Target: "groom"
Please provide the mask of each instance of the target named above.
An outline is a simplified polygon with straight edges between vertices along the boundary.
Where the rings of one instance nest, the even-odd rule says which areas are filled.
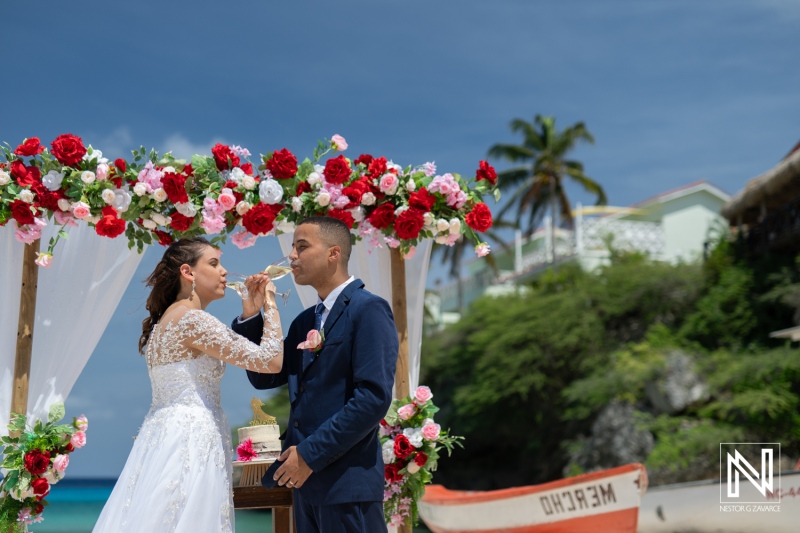
[[[351,234],[344,222],[328,217],[309,217],[296,226],[290,256],[295,283],[313,286],[319,295],[317,305],[302,312],[292,323],[284,343],[284,364],[280,374],[263,374],[247,371],[249,380],[256,389],[271,389],[288,383],[291,411],[280,460],[284,461],[273,477],[278,484],[293,488],[297,533],[387,532],[383,516],[384,472],[378,428],[391,403],[398,348],[398,338],[391,309],[386,301],[365,290],[363,282],[349,275],[347,266],[351,250]],[[260,342],[263,323],[256,300],[233,322],[233,329],[256,343]],[[298,348],[312,330],[320,330],[325,338],[318,349]]]

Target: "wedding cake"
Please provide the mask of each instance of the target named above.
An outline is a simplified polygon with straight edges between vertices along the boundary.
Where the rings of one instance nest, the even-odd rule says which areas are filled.
[[[253,398],[252,403],[254,418],[249,427],[238,428],[239,447],[237,450],[241,460],[252,460],[277,459],[281,452],[280,432],[279,427],[275,418],[264,413],[262,409],[262,402],[257,398]]]

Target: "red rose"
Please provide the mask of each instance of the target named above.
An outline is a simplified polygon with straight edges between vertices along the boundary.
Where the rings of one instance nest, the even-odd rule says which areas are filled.
[[[58,205],[58,201],[67,197],[62,190],[50,191],[40,184],[39,186],[34,188],[36,192],[37,200],[36,206],[41,207],[50,211],[61,211]]]
[[[395,206],[390,203],[386,203],[379,206],[367,216],[367,219],[372,226],[378,229],[383,229],[391,225],[395,219]]]
[[[41,503],[37,503],[37,505],[34,512],[35,515],[38,515],[42,513],[44,509],[43,505]]]
[[[430,212],[435,203],[437,198],[433,194],[429,193],[425,187],[423,187],[418,191],[411,193],[409,200],[409,206],[412,208],[416,208],[421,210],[424,212]]]
[[[159,239],[159,244],[163,246],[169,246],[173,241],[171,235],[164,231],[160,230],[155,230],[154,233]]]
[[[240,167],[244,173],[250,176],[253,176],[253,168],[252,163],[249,163],[249,162],[244,164]]]
[[[97,222],[95,230],[98,235],[111,238],[115,238],[125,231],[126,223],[125,221],[118,218],[116,209],[111,206],[107,206],[102,209],[102,218]]]
[[[36,166],[25,166],[20,160],[16,160],[10,164],[10,172],[20,186],[30,186],[41,182],[41,172]]]
[[[324,173],[326,182],[333,184],[344,184],[350,177],[352,173],[352,170],[346,159],[343,155],[339,155],[338,157],[330,159],[326,162]]]
[[[187,176],[193,176],[193,168],[191,164],[188,164],[184,166],[183,173]]]
[[[347,225],[348,229],[352,229],[355,222],[353,215],[349,211],[338,209],[330,209],[327,214],[327,216],[340,220]]]
[[[114,162],[114,166],[122,173],[126,172],[127,166],[126,162],[125,160],[121,158],[117,158]]]
[[[186,177],[175,173],[167,172],[162,178],[162,186],[167,195],[169,200],[174,204],[189,202],[189,198],[185,187]]]
[[[361,154],[354,162],[355,165],[362,164],[366,166],[370,166],[368,165],[373,161],[373,157],[371,155],[367,154]]]
[[[43,499],[45,495],[46,496],[50,489],[50,484],[46,479],[39,477],[40,478],[33,479],[30,484],[33,491],[39,500]]]
[[[170,226],[177,231],[182,232],[187,231],[191,227],[194,222],[194,217],[189,217],[177,212],[171,215],[171,219]]]
[[[387,172],[387,162],[386,158],[382,156],[378,158],[373,159],[368,166],[368,172],[371,178],[378,178]]]
[[[263,203],[259,203],[246,212],[242,219],[242,223],[247,231],[254,235],[266,234],[273,229],[275,220],[278,212],[283,208],[282,204],[276,204],[276,206],[272,206]]]
[[[498,176],[494,168],[486,161],[480,161],[479,168],[476,173],[477,181],[488,180],[492,185],[496,185],[497,180]]]
[[[414,456],[414,461],[417,465],[421,467],[425,465],[426,464],[428,460],[428,456],[424,453],[423,452],[419,452]]]
[[[465,220],[469,227],[478,232],[484,232],[490,228],[493,224],[492,215],[487,205],[481,202],[475,205],[475,207],[466,215]]]
[[[408,438],[405,435],[401,434],[395,438],[394,443],[394,452],[396,457],[403,460],[410,456],[415,450],[414,446],[410,442]]]
[[[122,177],[117,176],[115,177],[110,178],[110,181],[114,184],[116,188],[121,188],[123,184],[123,180]]]
[[[34,214],[31,210],[31,205],[20,200],[15,200],[9,204],[12,217],[20,226],[34,223]]]
[[[385,478],[389,483],[393,483],[401,481],[404,476],[399,472],[401,468],[398,464],[389,464],[384,467]]]
[[[25,140],[23,144],[19,145],[14,152],[16,155],[23,156],[34,156],[40,154],[45,148],[40,145],[40,139],[37,137],[33,137]]]
[[[24,459],[24,465],[27,471],[34,475],[39,475],[44,473],[49,466],[50,460],[50,454],[46,451],[43,452],[37,449],[35,449],[25,454]]]
[[[307,182],[303,181],[298,184],[296,190],[296,196],[299,196],[304,193],[308,192],[312,192],[311,186]]]
[[[266,164],[266,167],[275,179],[289,179],[294,177],[297,172],[297,159],[290,151],[285,148],[280,150],[276,150]]]
[[[74,451],[74,446],[71,442],[67,442],[67,443],[64,449],[65,449],[65,452],[63,453],[70,453]]]
[[[395,231],[399,239],[406,240],[416,239],[424,225],[424,221],[423,212],[413,208],[411,208],[401,213],[395,220]]]
[[[343,188],[342,193],[350,199],[350,202],[347,207],[348,208],[356,207],[360,205],[363,195],[370,190],[369,184],[363,180],[357,180],[350,184],[350,185]]]
[[[235,155],[231,149],[227,146],[217,143],[211,150],[214,157],[217,168],[221,171],[223,170],[227,170],[234,167],[238,167],[240,163],[239,157]]]
[[[59,136],[51,143],[53,156],[61,163],[68,166],[73,166],[80,162],[83,156],[87,153],[86,149],[83,145],[81,138],[71,134],[64,134]]]

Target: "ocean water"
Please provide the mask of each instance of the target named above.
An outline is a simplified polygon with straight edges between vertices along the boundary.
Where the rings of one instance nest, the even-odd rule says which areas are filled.
[[[44,521],[28,528],[33,533],[90,533],[107,499],[110,495],[116,480],[112,479],[71,479],[67,478],[55,485],[46,499],[50,504],[43,513]],[[267,510],[235,510],[236,533],[272,533],[271,512]],[[424,527],[414,528],[414,533],[424,533],[430,531]]]

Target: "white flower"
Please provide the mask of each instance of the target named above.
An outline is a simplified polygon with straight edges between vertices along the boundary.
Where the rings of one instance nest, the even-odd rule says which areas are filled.
[[[62,198],[58,200],[58,207],[60,210],[65,212],[70,211],[71,205],[70,201]]]
[[[310,173],[307,179],[307,183],[311,186],[313,186],[319,184],[322,180],[321,174],[317,172],[314,172]]]
[[[29,204],[33,202],[35,197],[34,193],[28,189],[23,189],[19,194],[19,199],[26,203],[30,203]]]
[[[60,189],[63,180],[65,175],[54,170],[50,170],[46,175],[42,177],[42,182],[48,190],[53,191]],[[0,171],[0,182],[2,179],[3,171]]]
[[[154,222],[160,226],[165,226],[169,223],[168,222],[166,217],[159,213],[153,213],[150,217]]]
[[[394,169],[398,171],[398,172],[402,171],[402,167],[400,165],[393,163],[394,162],[390,160],[387,164],[387,169],[392,170],[390,169]]]
[[[361,222],[364,218],[364,212],[363,208],[359,207],[356,207],[348,210],[352,215],[355,222]]]
[[[153,196],[154,200],[157,202],[162,202],[164,201],[169,197],[163,188],[159,188],[154,191]]]
[[[88,170],[82,172],[80,177],[83,182],[88,185],[92,184],[95,181],[96,177],[94,173],[95,172],[89,171]]]
[[[361,204],[364,205],[369,206],[374,205],[376,199],[375,195],[371,192],[367,192],[362,195]]]
[[[423,216],[424,224],[426,228],[430,228],[433,227],[436,222],[435,218],[434,217],[430,212],[426,212]]]
[[[90,161],[95,160],[99,163],[108,163],[108,159],[103,157],[103,152],[97,149],[94,149],[90,144],[86,152],[82,159],[86,161]]]
[[[317,195],[316,200],[317,204],[323,207],[324,207],[330,204],[331,198],[330,194],[326,191],[323,190]]]
[[[247,202],[243,200],[236,205],[236,212],[241,216],[251,209],[252,206]]]
[[[446,244],[448,241],[449,236],[447,235],[439,235],[434,238],[436,243],[441,244]]]
[[[302,209],[303,203],[300,197],[293,197],[291,201],[292,206],[292,210],[297,213],[299,213]]]
[[[296,225],[292,222],[287,220],[281,220],[277,225],[278,230],[284,233],[292,233],[295,229]]]
[[[175,173],[176,171],[177,170],[173,167],[171,166],[167,166],[162,169],[162,172],[167,173]]]
[[[283,189],[279,183],[272,179],[268,179],[261,182],[259,189],[259,196],[261,201],[269,205],[273,205],[279,203],[283,197]]]
[[[413,475],[419,471],[421,467],[418,465],[413,461],[411,461],[407,466],[407,470],[409,474]]]
[[[324,173],[324,166],[317,164],[315,164],[314,167],[314,171],[320,175]]]
[[[175,206],[178,212],[184,216],[193,218],[197,214],[197,210],[193,204],[189,202],[177,204]]]
[[[142,219],[142,226],[143,226],[147,229],[152,230],[156,229],[159,225],[157,223],[150,219]]]
[[[140,182],[139,182],[135,184],[133,191],[137,196],[141,197],[147,194],[147,187],[144,183]]]
[[[391,464],[396,458],[394,451],[394,439],[388,439],[382,446],[382,457],[384,464]]]
[[[51,469],[49,469],[44,473],[43,477],[47,480],[50,485],[54,485],[55,484],[61,479],[59,475]]]
[[[404,428],[403,433],[408,439],[415,448],[420,448],[423,443],[422,428]]]
[[[104,189],[101,194],[101,196],[103,200],[106,204],[111,204],[115,201],[116,197],[116,196],[113,190],[109,189]]]
[[[408,192],[414,192],[416,189],[416,184],[413,179],[409,179],[406,185],[406,188]]]
[[[399,216],[401,214],[405,211],[409,209],[409,206],[399,206],[395,211],[395,216]]]
[[[230,172],[228,178],[233,181],[240,185],[246,176],[247,176],[241,168],[235,166]]]
[[[461,223],[460,219],[456,218],[454,218],[450,220],[449,225],[449,231],[450,235],[459,235],[460,233],[461,227]]]
[[[436,225],[437,231],[441,232],[448,231],[450,227],[450,223],[445,219],[439,219],[436,221]]]
[[[96,225],[101,219],[102,218],[100,215],[97,215],[90,217],[87,219],[83,219],[90,222]]]
[[[126,212],[132,201],[132,196],[130,192],[127,188],[114,189],[115,198],[112,205],[120,212]]]
[[[254,177],[247,175],[245,175],[241,183],[244,188],[248,190],[253,190],[256,186],[256,182]]]
[[[10,176],[8,172],[2,169],[0,169],[0,186],[4,186],[8,184],[10,181]]]

